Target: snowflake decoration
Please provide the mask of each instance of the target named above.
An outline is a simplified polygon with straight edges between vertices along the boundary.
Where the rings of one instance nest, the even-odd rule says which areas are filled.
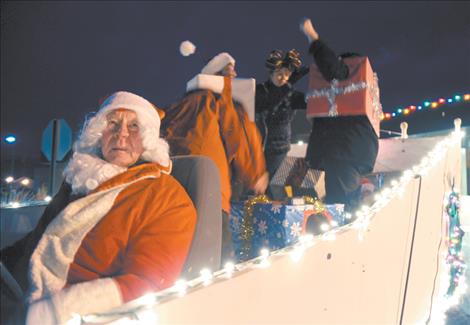
[[[297,212],[297,209],[294,207],[287,206],[286,209],[286,214],[291,214]]]
[[[286,219],[284,219],[283,223],[282,221],[282,225],[284,228],[288,228],[289,226],[289,221]]]
[[[302,229],[299,222],[294,222],[291,227],[291,231],[290,234],[295,237],[299,237],[301,233]]]
[[[278,205],[277,203],[277,205],[273,204],[271,208],[271,211],[275,213],[276,214],[280,214],[281,212],[282,205]]]
[[[276,235],[279,240],[282,236],[281,233],[278,232]]]
[[[263,220],[259,222],[258,226],[258,230],[260,234],[265,235],[266,233],[267,228],[268,228],[265,221]]]

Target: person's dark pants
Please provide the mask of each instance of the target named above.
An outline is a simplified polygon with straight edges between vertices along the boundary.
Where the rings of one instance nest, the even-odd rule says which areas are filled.
[[[325,203],[330,204],[340,203],[345,204],[345,209],[350,212],[353,212],[359,206],[359,198],[361,171],[355,164],[344,160],[334,159],[330,159],[324,163],[325,177],[325,188],[326,192]]]
[[[277,154],[271,153],[265,153],[265,155],[266,167],[269,174],[269,182],[272,182],[271,181],[284,159],[287,155],[287,152],[283,153],[279,153]],[[270,198],[272,199],[279,200],[283,198],[285,193],[282,193],[282,195],[276,194],[274,190],[272,190],[271,186],[268,185],[268,187],[266,191],[266,195]]]
[[[283,161],[287,155],[287,151],[282,153],[265,153],[266,167],[269,174],[269,180],[271,180]]]

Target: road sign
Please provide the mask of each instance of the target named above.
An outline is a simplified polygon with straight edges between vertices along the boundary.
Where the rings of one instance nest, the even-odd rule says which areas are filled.
[[[64,119],[58,119],[56,123],[56,131],[57,133],[56,138],[57,144],[56,161],[62,160],[67,154],[71,148],[72,144],[72,133],[71,129],[67,123]],[[41,150],[48,160],[51,161],[53,156],[54,128],[54,120],[51,120],[48,124],[44,131],[42,135]]]

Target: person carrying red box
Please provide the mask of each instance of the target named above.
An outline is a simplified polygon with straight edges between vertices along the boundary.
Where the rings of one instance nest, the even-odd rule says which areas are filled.
[[[310,91],[307,95],[307,100],[313,99],[322,95],[326,98],[325,102],[332,105],[326,114],[320,115],[311,114],[313,122],[306,155],[306,159],[310,168],[324,170],[325,176],[326,204],[343,203],[347,211],[354,211],[359,203],[361,176],[372,172],[378,153],[378,136],[371,122],[379,118],[381,111],[380,102],[378,98],[378,88],[376,84],[371,86],[366,83],[350,83],[341,89],[339,83],[346,81],[355,73],[345,62],[346,58],[360,57],[360,55],[352,53],[347,53],[337,56],[319,36],[310,19],[302,19],[299,29],[305,34],[309,43],[309,51],[312,55],[316,65],[310,68],[310,74],[314,70],[319,71],[324,80],[319,82],[328,82],[328,87],[321,90]],[[370,89],[374,109],[368,118],[365,107],[354,107],[359,115],[353,115],[341,112],[341,107],[336,107],[335,97],[345,96],[352,92],[364,90],[365,88]],[[355,101],[347,101],[347,103],[354,105]]]

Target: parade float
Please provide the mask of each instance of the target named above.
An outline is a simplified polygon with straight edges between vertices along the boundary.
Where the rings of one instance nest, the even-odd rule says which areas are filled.
[[[460,277],[465,269],[461,248],[463,232],[460,227],[459,214],[459,196],[461,177],[461,140],[464,134],[457,119],[454,131],[445,136],[423,137],[407,137],[406,132],[399,137],[380,140],[380,150],[374,173],[384,174],[384,185],[375,195],[370,205],[365,205],[352,216],[351,222],[334,226],[318,235],[300,234],[297,240],[282,248],[272,251],[262,248],[258,257],[237,263],[228,263],[220,270],[200,269],[200,276],[190,279],[181,279],[167,290],[149,294],[108,313],[96,315],[77,315],[77,323],[125,323],[196,324],[228,324],[232,323],[269,324],[277,323],[346,324],[398,324],[435,323],[443,321],[446,309],[467,289]],[[305,148],[298,146],[290,154],[301,155]]]
[[[74,322],[78,324],[121,324],[130,323],[155,324],[204,324],[257,323],[366,324],[392,324],[443,323],[447,309],[457,302],[466,289],[463,276],[465,267],[462,251],[462,231],[459,218],[461,181],[466,168],[461,152],[461,144],[464,133],[460,128],[461,120],[457,119],[453,130],[437,136],[407,136],[405,123],[399,136],[380,140],[380,150],[373,174],[382,180],[369,201],[352,215],[330,213],[335,217],[316,235],[306,233],[302,221],[305,211],[326,212],[330,207],[304,198],[302,202],[280,204],[259,198],[241,209],[239,222],[246,225],[238,229],[239,234],[251,230],[251,236],[239,236],[240,251],[249,248],[251,254],[227,264],[221,269],[198,268],[166,290],[152,293],[106,313],[93,315],[76,315]],[[33,227],[44,208],[44,204],[11,202],[2,207],[2,247],[19,238]],[[285,229],[280,237],[270,229],[271,225],[260,218],[245,218],[256,205]],[[288,158],[293,161],[305,155],[306,144],[293,145]],[[321,174],[309,171],[317,181],[321,180]],[[423,106],[436,107],[440,104],[436,101]],[[204,258],[199,257],[198,265],[204,265]],[[276,240],[268,241],[273,234]]]
[[[399,137],[379,140],[379,153],[373,173],[370,177],[377,180],[374,192],[356,212],[346,213],[338,206],[326,206],[313,197],[292,198],[287,202],[274,202],[265,197],[256,197],[234,206],[231,219],[234,242],[237,254],[233,261],[225,264],[221,269],[201,267],[207,259],[207,264],[218,265],[204,256],[192,256],[189,267],[185,266],[184,276],[169,288],[158,292],[151,292],[136,300],[104,313],[91,315],[76,315],[70,323],[83,324],[232,324],[290,324],[299,323],[322,324],[401,324],[434,323],[443,321],[446,311],[467,288],[462,280],[465,267],[462,252],[462,231],[459,218],[459,195],[462,176],[461,144],[464,133],[461,129],[461,120],[456,118],[453,132],[438,136],[418,136],[408,137],[404,123]],[[330,90],[310,94],[309,101],[322,97],[331,98],[333,103],[337,95],[363,92],[370,102],[367,115],[379,134],[378,118],[379,111],[378,89],[373,87],[375,78],[371,71],[367,76],[368,83],[358,82],[352,84],[351,89],[338,84],[333,85]],[[20,221],[28,220],[30,228],[34,227],[32,212],[38,217],[45,206],[22,215],[17,204],[11,203],[1,220],[3,236],[9,220],[18,227]],[[319,232],[313,234],[306,231],[307,218],[313,215],[325,216]],[[292,169],[298,159],[305,157],[306,145],[294,145],[286,160],[293,162],[288,169]],[[317,185],[321,182],[321,173],[309,170],[300,185]],[[245,94],[247,88],[253,90],[255,80],[242,80],[241,88]],[[196,231],[193,245],[202,235]],[[385,113],[382,118],[391,118],[394,113]],[[328,107],[330,100],[322,106]],[[201,78],[191,81],[201,82]]]

